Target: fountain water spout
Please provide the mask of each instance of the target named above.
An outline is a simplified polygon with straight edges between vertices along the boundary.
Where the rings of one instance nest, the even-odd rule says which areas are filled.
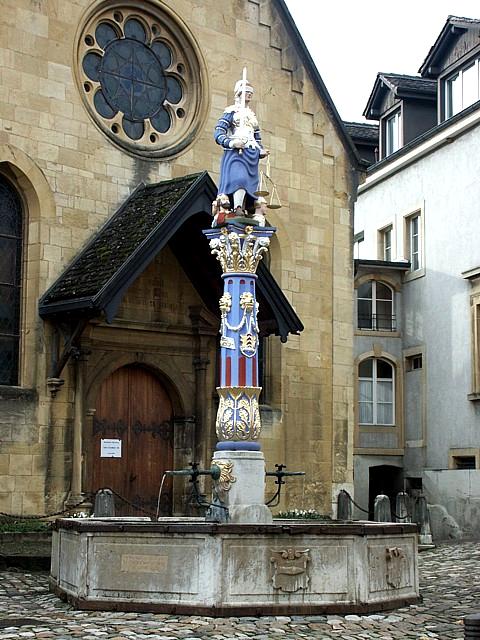
[[[198,469],[200,463],[190,462],[190,469],[172,470],[165,471],[165,476],[171,476],[190,477],[189,483],[192,483],[193,495],[195,501],[198,506],[208,508],[207,515],[207,520],[224,521],[228,521],[228,508],[223,504],[221,500],[216,499],[211,503],[203,501],[200,495],[198,480],[199,476],[210,476],[214,482],[218,481],[221,476],[221,467],[213,463],[210,469]]]

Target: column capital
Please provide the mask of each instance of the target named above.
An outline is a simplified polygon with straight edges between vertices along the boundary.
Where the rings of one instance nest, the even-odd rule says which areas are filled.
[[[270,244],[270,237],[275,233],[276,229],[272,227],[256,227],[249,225],[244,226],[239,224],[231,223],[219,228],[204,230],[203,233],[207,236],[212,254],[216,256],[221,265],[223,273],[255,273],[263,254],[267,252]]]

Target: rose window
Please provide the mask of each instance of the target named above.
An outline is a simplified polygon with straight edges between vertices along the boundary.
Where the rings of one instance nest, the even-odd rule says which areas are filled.
[[[86,106],[100,128],[113,140],[130,151],[146,156],[156,157],[178,153],[192,141],[191,131],[198,129],[200,122],[206,115],[206,98],[199,88],[206,85],[198,52],[188,33],[181,29],[178,17],[145,3],[143,12],[110,2],[101,4],[105,8],[86,23],[79,41],[77,76]]]

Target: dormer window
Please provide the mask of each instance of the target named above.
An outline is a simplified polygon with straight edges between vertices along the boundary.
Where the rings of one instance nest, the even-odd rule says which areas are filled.
[[[445,119],[449,118],[458,113],[480,99],[479,66],[479,60],[478,58],[449,77],[444,82],[444,101]]]
[[[437,81],[411,75],[379,73],[364,112],[366,118],[372,120],[380,120],[380,160],[387,158],[402,148],[437,123]]]
[[[401,114],[399,109],[395,113],[386,118],[385,123],[385,157],[390,155],[396,151],[402,146],[401,129]]]

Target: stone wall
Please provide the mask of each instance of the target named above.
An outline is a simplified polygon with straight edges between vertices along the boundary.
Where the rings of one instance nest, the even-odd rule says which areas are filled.
[[[220,153],[212,138],[213,128],[224,107],[232,102],[232,89],[245,64],[255,89],[253,106],[262,125],[264,145],[271,150],[272,173],[284,208],[271,212],[268,221],[279,229],[272,257],[272,271],[306,327],[302,335],[291,337],[285,346],[271,339],[271,422],[265,430],[264,447],[269,468],[277,461],[307,473],[304,488],[299,480],[289,483],[287,507],[314,508],[328,513],[337,490],[352,483],[352,327],[351,218],[349,194],[352,190],[350,161],[329,113],[305,67],[273,1],[239,0],[223,3],[221,13],[215,0],[206,0],[200,5],[183,0],[167,3],[188,26],[204,58],[210,101],[207,119],[191,145],[174,159],[150,161],[130,155],[116,147],[95,125],[83,105],[74,77],[74,45],[84,11],[93,4],[85,0],[39,3],[32,0],[8,0],[3,3],[0,27],[2,86],[0,101],[0,170],[10,177],[24,198],[26,213],[25,281],[21,387],[32,390],[30,398],[16,398],[14,432],[23,436],[0,439],[0,509],[32,513],[60,506],[70,487],[74,390],[73,365],[69,364],[62,373],[65,383],[53,399],[46,388],[53,328],[38,319],[37,300],[96,230],[113,213],[140,181],[152,182],[205,170],[217,181]],[[185,301],[166,301],[164,288],[149,284],[161,292],[152,301],[147,322],[157,323],[157,314],[171,322],[183,322],[189,302],[195,297],[184,282]],[[136,330],[129,334],[128,323],[142,307],[136,299],[139,283],[127,295],[119,315],[123,322],[122,335],[129,343],[126,353],[135,352]],[[190,385],[193,378],[192,362],[183,354],[183,372]],[[93,345],[95,332],[104,338],[109,328],[94,326],[86,334]],[[1,404],[2,420],[9,424],[10,400]],[[211,366],[207,376],[210,390],[214,383]],[[211,418],[213,402],[209,395],[207,416]],[[94,351],[89,363],[103,357]],[[167,273],[176,271],[172,262]]]

